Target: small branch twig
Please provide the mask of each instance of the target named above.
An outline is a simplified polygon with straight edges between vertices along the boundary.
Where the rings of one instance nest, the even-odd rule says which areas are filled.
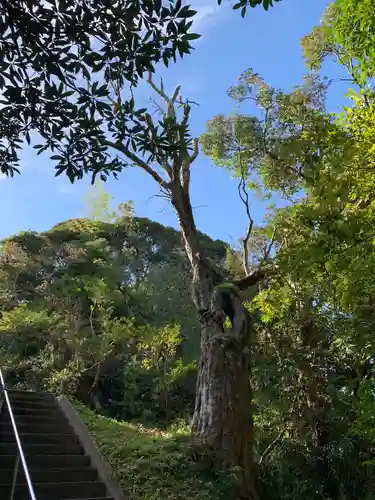
[[[260,264],[259,263],[260,267],[263,263],[266,263],[270,255],[270,253],[274,244],[276,235],[276,226],[274,226],[274,227],[270,241],[268,245],[266,244],[264,253],[263,258]]]
[[[91,309],[90,307],[90,312],[89,319],[90,325],[92,336],[93,337],[95,337],[96,336],[94,327],[93,322],[93,315],[96,304],[95,305],[94,307],[93,305]]]
[[[298,397],[299,392],[298,391],[295,395],[288,417],[284,417],[284,424],[281,430],[274,440],[269,444],[261,456],[259,461],[259,465],[261,465],[264,461],[270,454],[273,450],[281,441],[285,434],[288,428],[288,421],[290,417],[293,413],[294,412]]]
[[[269,444],[261,456],[259,460],[259,464],[260,466],[267,457],[273,450],[282,439],[287,429],[287,425],[284,425],[282,429],[275,439]]]
[[[254,223],[254,221],[251,215],[249,203],[249,197],[245,181],[243,169],[241,163],[241,177],[240,181],[238,185],[238,190],[239,196],[245,207],[245,209],[249,222],[247,232],[245,237],[242,242],[243,252],[243,265],[246,275],[250,275],[251,271],[249,263],[249,251],[248,246],[252,231]]]
[[[180,92],[181,86],[176,87],[176,88],[171,98],[170,99],[164,91],[164,89],[162,79],[161,80],[161,84],[159,89],[154,83],[152,79],[152,74],[153,73],[149,72],[148,80],[147,81],[151,87],[166,103],[168,107],[167,113],[169,117],[170,116],[175,117],[175,110],[174,105]]]

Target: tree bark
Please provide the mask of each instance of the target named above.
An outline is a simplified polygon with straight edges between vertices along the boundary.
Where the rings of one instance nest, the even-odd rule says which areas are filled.
[[[165,115],[174,124],[167,131],[175,152],[166,158],[164,153],[160,155],[156,154],[156,158],[163,171],[163,177],[124,145],[107,142],[106,144],[120,151],[128,158],[151,176],[170,199],[178,218],[186,253],[191,266],[193,278],[193,299],[201,317],[202,327],[201,345],[202,349],[199,367],[193,430],[201,439],[214,447],[227,465],[235,466],[238,473],[242,497],[251,500],[256,500],[254,484],[254,472],[252,460],[252,428],[250,374],[250,350],[248,344],[250,325],[249,318],[240,298],[233,287],[231,292],[215,291],[215,286],[224,281],[222,276],[201,252],[190,199],[190,167],[199,154],[198,139],[189,135],[188,125],[190,114],[189,100],[183,101],[178,86],[171,98],[166,95],[162,83],[158,88],[154,83],[150,72],[148,81],[151,87],[167,105]],[[223,326],[225,319],[229,314],[232,322],[232,329],[226,334]],[[154,133],[157,128],[150,115],[146,113],[145,118]],[[177,119],[176,104],[183,107],[182,119]],[[249,281],[253,284],[254,278]]]
[[[249,316],[238,294],[233,290],[214,290],[220,279],[212,265],[201,254],[188,190],[179,182],[175,182],[171,189],[171,200],[178,217],[185,249],[192,268],[193,278],[193,296],[196,307],[201,313],[201,355],[198,370],[195,410],[192,425],[192,430],[195,436],[213,448],[226,466],[234,468],[237,479],[238,488],[241,498],[249,500],[257,500],[253,454],[253,425],[251,405],[252,396],[250,382],[250,373],[251,363],[249,341],[251,325]],[[223,324],[229,312],[232,319],[232,328],[226,333]]]
[[[176,212],[180,227],[185,250],[191,266],[192,272],[192,276],[193,300],[198,310],[205,310],[209,308],[209,303],[215,282],[214,270],[209,266],[201,252],[199,241],[189,194],[188,186],[184,187],[180,182],[175,182],[171,190],[171,200]]]
[[[209,313],[202,326],[201,349],[201,356],[198,373],[196,401],[192,427],[194,434],[217,450],[222,461],[229,467],[234,467],[240,496],[245,499],[256,500],[255,475],[253,453],[253,424],[251,404],[252,396],[249,378],[251,365],[249,341],[250,319],[239,297],[231,293],[229,298],[234,312],[234,323],[228,332],[224,332],[223,323],[227,314],[222,310],[216,308],[214,294]]]

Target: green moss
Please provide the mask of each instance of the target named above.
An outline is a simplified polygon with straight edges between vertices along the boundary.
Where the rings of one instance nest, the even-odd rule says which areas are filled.
[[[97,415],[80,404],[74,402],[74,406],[86,424],[94,440],[104,457],[113,469],[115,477],[123,489],[124,497],[130,500],[188,499],[209,500],[230,499],[232,488],[228,477],[222,472],[215,470],[213,456],[208,450],[204,450],[191,442],[186,428],[172,428],[165,432],[155,429],[147,429],[139,425],[118,421]]]
[[[226,292],[230,292],[238,296],[240,296],[240,289],[234,284],[230,282],[227,282],[220,284],[215,287],[215,290],[220,291]]]

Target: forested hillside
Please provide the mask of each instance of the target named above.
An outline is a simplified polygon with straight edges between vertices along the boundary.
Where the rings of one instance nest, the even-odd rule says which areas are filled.
[[[199,353],[199,338],[198,319],[191,300],[190,270],[181,247],[181,239],[178,232],[146,219],[125,215],[119,217],[112,223],[86,219],[75,219],[61,223],[44,233],[25,232],[3,240],[0,269],[1,281],[1,365],[10,369],[12,382],[22,387],[34,387],[40,390],[61,391],[76,395],[97,409],[102,409],[112,416],[128,418],[167,413],[184,409],[186,402],[175,387],[181,377],[187,378],[186,395],[190,409],[194,399],[194,363]],[[223,266],[226,256],[226,244],[213,240],[202,234],[201,243],[216,262]]]
[[[176,215],[179,231],[133,214],[130,204],[121,204],[117,213],[67,220],[44,232],[22,232],[2,240],[0,252],[0,361],[11,385],[69,395],[119,478],[127,497],[134,500],[168,498],[271,500],[375,500],[375,425],[374,373],[375,345],[375,88],[375,13],[372,0],[336,0],[327,7],[320,22],[300,40],[306,71],[305,78],[282,89],[270,84],[255,69],[245,69],[227,92],[232,108],[218,102],[200,137],[193,132],[191,116],[195,102],[185,97],[179,84],[171,94],[154,76],[155,65],[190,53],[190,43],[198,38],[189,19],[198,14],[180,2],[130,2],[126,4],[65,0],[67,15],[58,2],[31,1],[19,24],[11,20],[23,10],[21,1],[1,12],[11,27],[0,34],[6,56],[0,65],[0,89],[4,88],[0,124],[0,168],[5,177],[17,174],[22,139],[31,144],[35,132],[42,143],[33,145],[39,153],[50,152],[57,176],[66,175],[72,183],[87,176],[104,181],[131,167],[150,179]],[[225,169],[235,186],[246,223],[238,242],[217,241],[199,231],[190,189],[200,153],[217,169]],[[246,19],[255,9],[285,6],[289,0],[241,0],[232,6]],[[150,107],[139,109],[133,91],[142,78],[152,96]],[[339,113],[327,106],[338,80],[346,86]],[[217,194],[211,177],[200,189],[213,199]],[[269,202],[261,224],[256,216],[259,199]],[[326,72],[334,64],[341,77],[332,79]],[[231,202],[229,196],[219,201],[227,207]],[[53,49],[45,51],[46,39]]]

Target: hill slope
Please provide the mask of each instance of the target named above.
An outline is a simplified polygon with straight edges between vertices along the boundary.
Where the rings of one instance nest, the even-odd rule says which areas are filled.
[[[163,432],[156,429],[148,429],[138,425],[114,420],[95,414],[82,405],[75,402],[74,406],[84,421],[103,456],[114,470],[115,477],[122,487],[125,498],[132,500],[186,499],[213,500],[229,499],[231,487],[228,478],[214,468],[210,454],[199,449],[190,442],[187,429],[171,429],[167,432]]]

